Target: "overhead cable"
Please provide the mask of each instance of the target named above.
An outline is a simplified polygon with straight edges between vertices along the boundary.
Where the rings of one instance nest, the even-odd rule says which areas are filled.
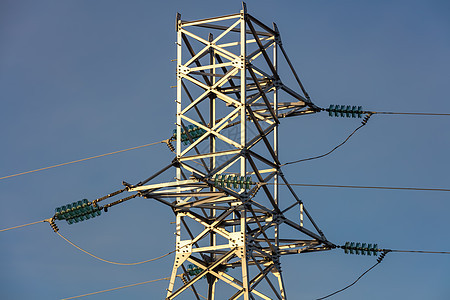
[[[317,300],[325,299],[343,291],[347,289],[355,284],[365,275],[383,261],[384,257],[390,252],[411,253],[441,254],[450,254],[450,251],[437,251],[415,250],[402,250],[382,249],[378,249],[376,243],[373,248],[371,243],[367,247],[365,243],[362,244],[358,243],[356,244],[347,242],[345,246],[338,246],[338,248],[344,249],[345,253],[355,254],[359,255],[360,254],[364,255],[368,254],[369,256],[372,251],[374,255],[378,252],[382,252],[377,259],[377,263],[375,264],[359,276],[355,281],[343,288],[330,294],[320,298],[317,298]]]
[[[360,119],[363,114],[380,114],[401,115],[407,115],[430,116],[450,116],[450,113],[439,113],[417,112],[392,112],[370,111],[362,110],[362,106],[342,105],[330,105],[329,108],[320,108],[320,111],[327,111],[330,117],[339,117],[337,116],[351,118],[359,117]]]
[[[423,191],[433,191],[450,192],[450,189],[440,188],[434,188],[412,187],[397,187],[375,186],[370,186],[348,185],[341,185],[319,184],[313,184],[293,183],[288,184],[292,186],[316,187],[341,188],[345,188],[366,189],[370,189],[393,190],[400,190]],[[274,185],[274,183],[260,183],[263,184]],[[287,185],[282,183],[278,183],[278,185]]]
[[[338,145],[328,152],[324,154],[317,156],[312,157],[298,160],[293,161],[282,164],[281,166],[290,165],[288,164],[293,164],[306,161],[317,159],[324,157],[330,154],[346,143],[357,131],[366,125],[369,118],[370,118],[370,114],[366,116],[361,125],[354,130],[343,142]]]
[[[381,261],[377,261],[377,263],[376,263],[371,267],[363,273],[352,283],[341,289],[323,297],[319,298],[316,299],[319,300],[320,300],[328,298],[349,288],[355,284],[365,275],[370,271],[376,267],[377,265],[381,263]]]
[[[116,290],[125,288],[130,287],[141,285],[154,282],[165,280],[169,280],[171,279],[167,277],[165,278],[161,278],[153,280],[137,283],[119,287],[108,289],[103,290],[95,292],[85,294],[71,297],[65,298],[61,300],[66,300],[79,298],[92,295],[98,294],[102,293]]]
[[[161,143],[165,143],[165,141],[160,141],[158,142],[152,143],[134,147],[129,148],[112,152],[94,156],[68,162],[54,165],[46,167],[28,171],[10,175],[2,177],[0,177],[0,180],[8,178],[14,177],[31,173],[45,170],[58,167],[67,165],[81,162],[93,159],[111,155],[128,151],[146,147],[157,144]]]
[[[415,112],[370,112],[373,114],[381,114],[400,115],[415,115],[432,116],[450,116],[450,113],[433,113]]]
[[[410,253],[416,253],[433,254],[450,254],[450,251],[435,251],[417,250],[390,250],[390,252]]]
[[[46,222],[46,220],[42,220],[40,221],[34,222],[26,224],[21,225],[8,228],[0,230],[0,232],[7,231],[14,229],[28,226],[44,222]]]
[[[397,187],[375,186],[370,186],[348,185],[341,185],[321,184],[317,184],[295,183],[291,183],[288,185],[292,186],[315,187],[339,188],[367,189],[393,190],[417,191],[421,191],[444,192],[450,192],[450,189],[440,188],[434,188],[412,187]],[[2,232],[14,229],[28,226],[44,222],[47,222],[47,220],[39,221],[21,225],[3,229],[0,230]],[[274,183],[267,183],[261,182],[260,185],[266,184],[267,185],[274,185]],[[279,185],[287,185],[282,183],[276,183]]]
[[[175,250],[167,253],[159,257],[143,261],[131,263],[124,263],[116,262],[104,259],[97,256],[83,249],[72,242],[58,232],[55,232],[67,242],[79,250],[97,259],[111,264],[120,265],[130,266],[131,265],[137,265],[161,259],[175,252],[177,251]]]

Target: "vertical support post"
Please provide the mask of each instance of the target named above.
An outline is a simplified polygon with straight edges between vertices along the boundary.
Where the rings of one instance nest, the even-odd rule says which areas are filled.
[[[210,102],[210,118],[209,122],[210,124],[210,128],[214,127],[216,123],[216,98],[212,92],[209,96]],[[207,275],[208,285],[208,300],[215,300],[215,287],[217,280],[216,278],[210,275]],[[215,50],[211,46],[209,50],[210,54],[210,60],[209,62],[212,67],[211,72],[210,81],[213,86],[216,82],[216,78],[214,75],[216,74],[215,61]],[[215,153],[216,149],[215,144],[216,140],[214,135],[210,135],[210,153]],[[216,246],[216,234],[214,231],[210,231],[210,246]],[[216,159],[214,155],[210,159],[210,170],[214,170]],[[213,219],[216,217],[216,209],[210,209],[210,218]],[[208,41],[211,43],[213,40],[213,35],[211,32],[208,37]],[[215,254],[211,252],[210,257],[211,262],[215,260]],[[210,191],[214,191],[216,190],[213,186]],[[212,205],[215,206],[215,204]]]
[[[276,278],[277,276],[279,286],[280,288],[280,292],[282,299],[283,300],[287,300],[286,293],[284,287],[284,282],[281,271],[275,273]]]
[[[304,217],[303,213],[304,211],[303,204],[301,201],[300,206],[300,226],[303,227],[303,221]]]
[[[172,294],[177,274],[178,266],[182,263],[180,255],[180,250],[184,251],[186,249],[180,249],[181,241],[181,218],[180,214],[177,214],[176,217],[176,233],[175,231],[176,237],[176,253],[175,260],[171,274],[169,286],[167,290],[167,297],[168,297]]]
[[[240,94],[241,98],[240,100],[241,104],[240,115],[240,125],[241,129],[240,138],[241,149],[245,149],[246,143],[246,91],[247,93],[246,78],[247,61],[246,52],[246,23],[247,13],[245,3],[243,3],[243,8],[241,12],[240,23],[240,56],[241,62],[240,79],[241,89]],[[241,253],[242,282],[244,291],[244,300],[250,300],[249,284],[247,242],[246,232],[247,224],[247,209],[245,205],[240,214],[241,219],[240,222],[240,231],[243,242]],[[246,177],[246,156],[242,154],[241,159],[240,175]]]
[[[181,152],[181,108],[181,96],[182,90],[181,77],[179,73],[182,59],[182,49],[181,42],[182,44],[181,21],[181,15],[177,13],[176,21],[177,39],[177,93],[176,104],[177,108],[176,123],[176,131],[177,135],[176,142],[176,154],[177,158],[180,158]],[[178,253],[179,250],[177,248],[175,260],[172,271],[169,286],[167,290],[167,298],[172,294],[175,282],[178,265],[177,261],[179,260]],[[181,238],[181,217],[178,213],[176,216],[176,247],[178,248],[180,244]],[[178,164],[176,167],[176,180],[181,180],[181,168]],[[181,198],[177,197],[177,202],[181,202]],[[178,192],[181,190],[177,187]]]
[[[279,168],[274,176],[274,200],[278,207],[279,205],[279,197],[278,176]],[[273,149],[278,161],[279,161],[278,156],[278,124],[275,125],[274,132]],[[273,48],[273,67],[278,74],[277,59],[277,47],[276,36],[275,41]],[[275,115],[278,116],[278,88],[276,85],[273,96],[274,109]],[[279,227],[278,223],[275,227],[275,247],[278,252],[279,242]],[[276,30],[275,25],[273,23],[274,30]],[[274,161],[274,164],[277,164],[277,161]],[[278,168],[280,167],[277,165]]]
[[[177,97],[176,101],[177,105],[176,126],[177,135],[176,146],[176,151],[177,159],[179,159],[181,155],[181,116],[182,108],[181,104],[182,86],[182,81],[181,77],[180,70],[182,59],[182,45],[181,20],[181,16],[178,12],[177,17],[177,25],[176,23],[177,29]],[[181,171],[180,166],[177,166],[176,180],[181,180]],[[176,199],[179,201],[181,199]]]
[[[250,300],[249,283],[249,273],[248,262],[249,254],[248,256],[247,237],[246,231],[247,223],[247,208],[244,204],[244,209],[240,212],[241,216],[240,223],[240,227],[242,243],[241,249],[238,249],[238,254],[241,258],[242,278],[242,284],[244,292],[244,300]]]
[[[274,274],[277,278],[281,296],[283,300],[287,299],[284,287],[284,283],[281,272],[280,266],[281,264],[279,260],[281,260],[277,252],[278,270]],[[279,33],[275,24],[273,22],[273,29],[277,34],[275,37],[275,42],[273,48],[273,67],[278,75],[278,67],[277,62],[278,56],[278,47]],[[274,198],[275,202],[279,207],[279,168],[274,178]],[[278,136],[279,124],[276,124],[276,126],[274,129],[274,143],[273,148],[278,161],[279,161],[278,154]],[[274,111],[276,116],[278,116],[278,85],[277,83],[274,92]],[[278,252],[279,250],[279,227],[278,223],[275,227],[275,247]],[[277,164],[276,160],[274,163]]]
[[[240,93],[241,98],[240,100],[241,104],[240,113],[240,143],[241,149],[244,149],[246,142],[246,88],[246,70],[247,66],[246,51],[246,11],[245,6],[241,12],[240,25],[240,57],[241,61],[240,82],[241,86]],[[240,175],[246,177],[246,159],[244,155],[240,157],[241,159]]]

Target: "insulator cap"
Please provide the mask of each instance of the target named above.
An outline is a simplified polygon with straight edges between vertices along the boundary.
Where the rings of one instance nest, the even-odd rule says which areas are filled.
[[[207,132],[206,130],[197,126],[191,125],[186,126],[187,132],[184,130],[181,131],[181,143],[182,141],[184,145],[189,145],[190,141],[188,135],[191,137],[192,141],[195,141]],[[177,131],[175,128],[173,131],[172,139],[176,139],[177,137]]]
[[[330,117],[338,117],[357,118],[355,117],[361,118],[363,113],[362,108],[362,106],[339,105],[338,105],[330,105],[328,109],[324,109],[328,112]]]
[[[55,218],[59,220],[66,220],[70,224],[76,223],[101,215],[101,208],[97,206],[94,207],[87,199],[84,199],[79,201],[59,207],[55,209]]]
[[[229,175],[216,175],[214,178],[214,185],[217,187],[222,187],[233,188],[237,188],[249,190],[252,187],[250,186],[255,184],[250,176],[244,177],[245,176]]]
[[[377,244],[371,244],[350,242],[346,242],[345,244],[346,245],[339,247],[343,249],[346,254],[367,255],[372,256],[370,255],[376,256],[378,251],[379,252],[383,250],[379,249]]]

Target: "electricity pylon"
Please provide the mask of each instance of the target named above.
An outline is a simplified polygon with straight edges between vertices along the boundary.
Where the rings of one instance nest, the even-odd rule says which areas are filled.
[[[268,27],[248,13],[244,2],[241,13],[193,21],[182,21],[179,13],[176,20],[177,40],[177,67],[176,128],[170,141],[176,141],[176,147],[170,146],[176,155],[172,163],[146,180],[127,189],[146,198],[152,198],[170,207],[176,215],[176,253],[166,299],[173,299],[185,292],[193,293],[197,300],[203,293],[210,299],[253,299],[257,296],[263,299],[287,299],[280,264],[280,256],[284,255],[333,249],[335,245],[327,240],[283,174],[278,156],[278,127],[281,118],[317,112],[321,110],[311,102],[285,52],[276,25]],[[299,92],[284,85],[278,73],[278,53],[280,49],[299,86]],[[176,178],[168,174],[172,168],[176,168]],[[237,134],[229,135],[230,129],[237,129]],[[285,227],[289,238],[282,236]]]

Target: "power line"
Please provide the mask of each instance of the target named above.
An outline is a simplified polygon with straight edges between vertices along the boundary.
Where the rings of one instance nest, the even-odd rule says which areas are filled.
[[[409,253],[417,253],[434,254],[450,254],[450,251],[435,251],[417,250],[388,250],[391,252]]]
[[[85,294],[71,297],[65,298],[61,300],[66,300],[79,298],[83,297],[97,294],[111,291],[125,288],[130,287],[136,286],[149,283],[155,282],[163,280],[170,280],[170,278],[166,277],[167,278],[162,278],[148,281],[137,283],[119,287],[108,289],[103,290],[95,292]]]
[[[450,189],[438,188],[433,188],[411,187],[396,187],[374,186],[370,186],[348,185],[341,185],[319,184],[313,184],[293,183],[289,183],[289,185],[293,186],[316,187],[342,188],[368,189],[372,189],[393,190],[401,190],[424,191],[433,191],[450,192]],[[274,183],[260,183],[263,184],[274,185]],[[282,183],[278,183],[278,185],[287,185]]]
[[[381,263],[385,256],[387,254],[391,252],[410,253],[416,253],[437,254],[450,254],[450,251],[437,251],[415,250],[402,250],[382,249],[378,249],[383,252],[382,253],[378,258],[376,264],[375,264],[359,276],[355,281],[343,288],[330,294],[320,298],[316,299],[319,300],[325,299],[343,291],[347,289],[355,284],[365,275],[379,264]],[[339,246],[339,248],[343,248],[343,246]]]
[[[450,116],[450,113],[431,113],[417,112],[413,113],[407,112],[370,112],[373,114],[382,114],[399,115],[416,115],[433,116]]]
[[[340,188],[366,189],[394,190],[398,190],[421,191],[425,191],[450,192],[450,189],[440,188],[434,188],[412,187],[397,187],[375,186],[370,186],[348,185],[342,185],[320,184],[316,184],[294,183],[288,183],[292,186],[315,187]],[[44,222],[47,220],[39,221],[21,225],[8,228],[0,230],[0,232],[6,231],[14,229],[32,225]],[[262,182],[259,184],[274,185],[274,183],[264,183]],[[278,183],[278,185],[288,185],[283,183]]]
[[[175,250],[167,253],[159,257],[139,262],[131,263],[121,263],[107,260],[99,257],[83,249],[72,242],[58,232],[55,232],[67,242],[79,250],[97,259],[111,264],[120,265],[124,265],[128,266],[133,265],[137,265],[141,264],[158,260],[163,258],[177,251]]]
[[[371,115],[375,114],[379,114],[402,115],[411,115],[434,116],[450,116],[450,113],[429,113],[419,112],[415,113],[403,112],[385,112],[367,111],[363,111],[366,115],[363,121],[362,120],[362,125],[357,128],[341,143],[328,152],[324,154],[317,156],[293,161],[282,164],[281,166],[307,161],[321,158],[326,156],[330,154],[342,146],[361,128],[366,125],[367,122],[371,116]]]
[[[408,253],[414,253],[437,254],[450,254],[450,251],[440,251],[418,250],[407,250],[379,249],[377,244],[371,245],[373,244],[360,243],[350,242],[346,242],[345,245],[337,246],[335,247],[343,249],[346,254],[351,253],[349,254],[366,255],[366,254],[370,256],[372,252],[375,256],[375,253],[380,252],[385,253],[379,259],[383,259],[386,254],[391,252]]]
[[[32,225],[44,222],[46,222],[46,220],[43,220],[39,221],[26,224],[21,225],[8,228],[0,230],[0,232],[6,231],[14,229],[23,227]]]
[[[381,261],[379,261],[363,273],[352,283],[341,289],[326,296],[319,298],[316,299],[319,300],[325,299],[343,291],[347,289],[355,284],[365,275],[379,264],[380,264]]]
[[[320,108],[320,111],[327,111],[329,114],[329,116],[342,117],[347,117],[347,118],[351,117],[355,118],[357,115],[359,118],[364,114],[370,115],[375,114],[380,114],[401,115],[436,116],[450,116],[450,113],[439,113],[417,112],[391,112],[369,111],[363,111],[362,106],[340,105],[330,105],[329,108]]]
[[[134,147],[116,151],[99,155],[94,156],[77,160],[72,161],[55,165],[50,166],[33,170],[19,173],[6,176],[2,177],[0,177],[0,180],[4,179],[18,176],[31,173],[45,170],[49,169],[66,165],[72,164],[89,160],[106,156],[124,152],[141,148],[161,143],[165,143],[165,141],[161,141],[157,142]]]
[[[366,120],[365,118],[365,122],[354,130],[343,142],[338,145],[328,152],[324,154],[317,156],[304,159],[297,160],[285,163],[280,166],[282,166],[307,161],[321,158],[326,156],[330,154],[346,143],[359,129],[366,125],[368,118],[368,116]]]
[[[161,143],[166,143],[166,140],[157,142],[143,145],[129,148],[108,153],[103,154],[81,159],[59,164],[32,170],[28,171],[0,177],[0,180],[27,174],[45,170],[66,165],[72,164],[89,160],[102,157],[124,152],[133,150]],[[365,122],[357,128],[340,144],[325,154],[314,157],[298,160],[286,163],[281,165],[282,166],[315,159],[321,158],[330,154],[347,142],[359,129],[365,125]],[[439,116],[450,116],[450,113],[423,113],[393,112],[367,112],[370,114],[380,114],[403,115],[416,115]]]
[[[446,192],[450,192],[450,189],[440,188],[434,188],[412,187],[397,187],[375,186],[371,186],[349,185],[342,185],[320,184],[316,184],[294,183],[289,183],[290,186],[316,187],[339,188],[367,189],[393,190],[397,190],[420,191],[429,191]],[[39,221],[21,225],[8,228],[0,230],[0,232],[6,231],[14,229],[32,225],[44,222],[47,220]],[[262,182],[259,184],[274,185],[274,183],[264,183]],[[278,183],[278,185],[288,185],[283,183]]]

